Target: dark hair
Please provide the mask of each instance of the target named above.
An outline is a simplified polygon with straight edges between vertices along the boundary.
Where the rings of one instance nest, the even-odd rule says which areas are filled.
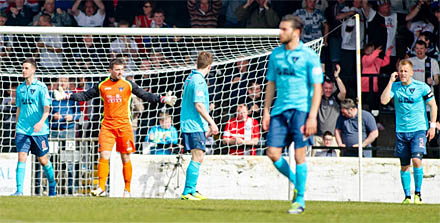
[[[126,20],[120,20],[119,22],[119,26],[124,25],[130,26],[128,25],[130,25],[128,21]]]
[[[24,60],[22,64],[28,63],[32,65],[35,69],[37,69],[37,65],[36,61],[32,58],[28,58]]]
[[[341,103],[341,109],[348,109],[355,108],[357,107],[356,103],[353,99],[347,98],[348,99],[344,99]]]
[[[329,131],[325,131],[323,135],[323,139],[325,136],[329,136],[328,135],[333,137],[333,134]]]
[[[304,22],[300,17],[291,15],[292,14],[287,14],[289,15],[285,15],[282,19],[281,22],[291,22],[293,28],[295,29],[299,29],[301,33],[302,33],[304,26]]]
[[[112,60],[111,60],[109,65],[109,69],[113,69],[114,65],[125,65],[124,60],[119,58],[117,58]]]
[[[164,15],[165,17],[165,13],[164,10],[163,10],[159,8],[160,9],[155,9],[153,13],[152,13],[154,17],[155,12],[156,13],[160,13]]]
[[[369,47],[373,47],[374,48],[375,47],[374,43],[370,42],[371,43],[366,44],[364,48],[365,49]]]
[[[41,14],[43,15],[40,15],[39,19],[44,19],[42,20],[48,23],[51,23],[51,19],[50,15],[49,15],[45,13]]]
[[[431,43],[432,41],[431,42],[432,38],[432,33],[428,31],[423,31],[425,32],[421,32],[419,35],[419,39],[421,35],[422,36],[425,36],[427,40],[428,39]]]
[[[423,45],[426,49],[427,47],[426,42],[425,42],[421,40],[417,40],[415,44],[418,45]]]

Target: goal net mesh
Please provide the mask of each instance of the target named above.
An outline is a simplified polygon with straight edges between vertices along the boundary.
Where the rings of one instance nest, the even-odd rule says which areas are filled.
[[[261,126],[266,71],[269,56],[272,50],[279,45],[278,30],[254,30],[246,29],[224,30],[220,29],[204,30],[199,34],[193,29],[136,29],[110,28],[94,29],[74,28],[30,27],[25,30],[21,27],[0,27],[0,35],[1,111],[1,128],[0,132],[1,152],[16,152],[14,140],[15,124],[15,88],[24,81],[21,72],[22,62],[27,58],[35,58],[38,66],[36,76],[48,86],[50,93],[60,86],[71,92],[79,92],[88,90],[95,84],[109,76],[108,67],[109,61],[114,58],[122,58],[126,61],[125,78],[132,80],[145,90],[157,94],[163,95],[170,90],[178,97],[177,106],[172,107],[148,103],[133,99],[132,112],[137,154],[175,154],[182,153],[179,125],[181,110],[181,101],[184,81],[194,68],[198,52],[207,51],[213,53],[214,61],[211,71],[206,78],[209,88],[211,106],[209,112],[219,127],[220,134],[207,140],[207,154],[229,154],[264,155],[265,135]],[[51,110],[50,120],[51,132],[49,136],[51,159],[55,167],[59,194],[87,194],[97,183],[98,138],[103,109],[102,101],[99,97],[83,103],[65,102],[53,102]],[[33,162],[33,194],[42,194],[48,189],[39,162]],[[247,121],[237,129],[232,124],[225,134],[228,121],[238,116],[237,108],[241,103],[245,105],[248,117],[256,120],[257,126]],[[244,139],[258,138],[258,144],[245,146],[225,143],[223,137],[240,137]],[[168,128],[163,113],[169,114],[172,126],[177,130],[177,143],[173,142],[171,131],[158,132],[152,131],[155,127]],[[322,44],[322,38],[306,44],[319,54]],[[163,144],[171,141],[173,145]]]

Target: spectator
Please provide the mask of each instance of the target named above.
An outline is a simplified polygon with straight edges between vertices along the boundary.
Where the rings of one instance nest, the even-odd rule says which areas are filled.
[[[36,15],[33,18],[33,25],[35,26],[39,25],[39,17],[44,14],[45,14],[49,15],[51,19],[51,23],[55,26],[72,26],[72,19],[68,13],[60,8],[57,8],[55,12],[55,0],[46,0],[44,4],[44,8]]]
[[[40,61],[39,63],[42,71],[49,71],[53,69],[61,68],[63,63],[64,58],[62,53],[63,51],[62,47],[63,41],[63,37],[60,35],[48,35],[40,35],[40,39],[37,43],[38,50]],[[39,18],[39,22],[40,26],[52,27],[51,20],[49,15],[41,15]]]
[[[78,9],[79,6],[82,0],[76,0],[72,8],[72,11],[74,15],[74,17],[80,27],[102,27],[105,19],[105,9],[104,5],[101,0],[86,0],[84,6],[85,4],[85,12],[82,11]],[[95,3],[98,7],[98,11],[96,8]]]
[[[360,20],[360,48],[362,49],[364,46],[364,42],[366,30],[366,17],[363,10],[362,5],[363,7],[362,0],[354,0],[350,4],[346,6],[338,13],[336,18],[342,21],[341,34],[342,39],[341,46],[340,60],[341,62],[341,78],[346,86],[349,88],[348,92],[351,97],[355,96],[356,88],[356,39],[355,20],[354,15],[359,14]]]
[[[312,156],[317,157],[339,157],[340,155],[340,150],[338,149],[313,149],[312,152]],[[323,146],[328,147],[334,147],[335,145],[334,140],[335,140],[333,135],[330,131],[326,131],[323,135],[322,137],[323,139]]]
[[[326,14],[326,18],[328,19],[329,29],[334,31],[330,33],[329,34],[328,38],[329,50],[329,60],[332,64],[332,68],[334,63],[335,64],[339,63],[341,59],[340,60],[341,43],[342,41],[341,32],[339,28],[339,25],[341,25],[341,21],[336,17],[340,14],[340,12],[345,6],[346,5],[345,0],[337,0],[328,8]]]
[[[304,30],[301,34],[301,39],[304,43],[320,38],[324,36],[324,42],[327,46],[327,38],[326,36],[328,32],[328,28],[327,21],[323,14],[320,10],[315,8],[316,0],[306,0],[306,8],[296,10],[293,15],[301,18],[304,22]]]
[[[163,10],[162,9],[158,9],[154,11],[153,16],[153,20],[151,24],[151,28],[170,28],[170,26],[166,23],[165,22],[165,14]]]
[[[150,154],[157,155],[171,155],[173,151],[172,149],[173,145],[177,145],[178,141],[178,136],[176,128],[172,124],[172,120],[170,115],[166,113],[161,113],[159,117],[160,117],[159,121],[159,125],[153,126],[149,131],[145,139],[146,142],[154,143],[155,145],[150,148]]]
[[[223,135],[223,144],[228,145],[229,154],[234,155],[256,155],[256,150],[255,146],[257,146],[259,142],[260,136],[260,130],[258,121],[248,116],[248,107],[243,103],[237,106],[237,112],[235,117],[229,120],[226,125]]]
[[[341,114],[337,120],[335,132],[335,136],[339,147],[358,147],[358,111],[357,106],[352,99],[345,99],[341,104]],[[362,144],[363,148],[372,146],[370,144],[377,138],[379,134],[374,117],[369,112],[362,110]],[[344,150],[343,152],[343,156],[358,157],[358,151]],[[372,157],[372,150],[363,150],[363,157]]]
[[[280,19],[276,12],[269,6],[269,0],[248,0],[245,4],[240,7],[236,8],[235,13],[237,17],[239,22],[245,22],[247,28],[274,28],[279,26]]]
[[[426,43],[427,47],[426,55],[431,58],[440,60],[440,53],[438,48],[435,44],[435,41],[432,41],[432,35],[434,35],[430,32],[426,31],[419,34],[418,40],[424,41]],[[412,57],[416,56],[415,49],[415,42],[414,45],[412,48],[408,48],[407,51],[407,55],[408,57]]]
[[[435,11],[435,16],[437,20],[437,25],[435,35],[436,33],[435,37],[436,35],[436,40],[434,42],[438,45],[436,46],[440,47],[440,36],[439,38],[440,34],[440,5]],[[440,62],[440,57],[439,60]]]
[[[0,152],[16,152],[15,144],[15,140],[11,140],[14,138],[16,123],[16,113],[17,109],[16,104],[16,94],[17,84],[11,84],[7,92],[9,96],[4,98],[1,104],[1,110],[0,108],[2,119],[2,143],[0,144],[2,148]]]
[[[220,10],[222,5],[222,0],[187,0],[188,11],[190,15],[191,23],[191,28],[216,28]]]
[[[366,45],[364,51],[364,55],[362,58],[362,75],[366,74],[367,76],[362,76],[361,81],[362,79],[362,101],[368,105],[370,111],[379,109],[379,102],[380,94],[378,86],[378,75],[379,77],[381,67],[387,66],[390,61],[390,57],[392,46],[388,48],[384,58],[382,59],[378,57],[382,50],[380,46],[375,49],[374,50],[375,46],[371,43]]]
[[[247,92],[246,103],[249,109],[248,114],[250,117],[256,119],[259,124],[263,115],[264,101],[263,103],[262,90],[260,84],[259,84],[255,81],[250,81],[247,88]]]
[[[138,47],[135,41],[132,37],[129,37],[124,35],[119,37],[118,37],[113,41],[111,42],[110,47],[110,57],[112,58],[116,58],[118,54],[122,54],[127,56],[126,67],[127,68],[132,71],[136,70],[136,65],[134,59],[138,57]],[[129,23],[127,21],[123,20],[119,22],[119,28],[127,28],[129,27]]]
[[[345,100],[346,92],[346,88],[339,75],[341,69],[339,65],[336,65],[336,70],[334,71],[334,75],[335,81],[329,78],[325,78],[323,85],[322,83],[323,92],[320,105],[318,112],[318,126],[317,133],[314,137],[314,146],[324,146],[323,136],[325,132],[330,132],[333,137],[336,126],[336,121],[340,114],[340,107],[341,101]],[[334,141],[333,145],[337,145],[335,138]],[[336,82],[337,88],[335,91],[335,83]]]
[[[145,1],[142,6],[142,14],[136,16],[133,22],[133,27],[138,28],[147,28],[151,27],[151,24],[153,20],[153,12],[154,6],[153,1],[147,0],[149,1]]]
[[[395,65],[397,60],[396,55],[396,49],[395,45],[398,22],[397,18],[397,14],[391,11],[391,5],[389,0],[377,0],[378,7],[378,11],[376,11],[369,6],[367,1],[363,0],[363,7],[365,15],[368,19],[368,41],[372,43],[377,47],[381,46],[381,49],[387,49],[391,46],[393,46],[391,53],[390,59],[390,63],[387,67],[382,68],[381,73],[386,74],[392,73],[395,69]],[[387,76],[382,79],[384,80],[379,80],[379,90],[380,92],[384,88],[389,78]],[[380,58],[384,58],[385,54],[385,51],[382,51],[379,55]],[[380,83],[385,83],[382,86]]]
[[[241,21],[239,21],[237,15],[235,14],[235,10],[239,7],[246,3],[247,0],[223,0],[222,3],[222,9],[220,13],[223,18],[224,16],[224,23],[221,27],[230,28],[243,28],[245,24]]]
[[[138,12],[142,8],[141,4],[144,0],[140,1],[116,0],[104,0],[103,3],[105,10],[106,19],[105,20],[103,26],[116,27],[118,27],[118,23],[123,20],[131,22],[132,21],[133,21],[136,16]]]
[[[322,12],[326,11],[326,10],[328,6],[329,5],[327,0],[314,0],[316,1],[315,6],[316,4],[315,8],[320,10]],[[306,8],[306,0],[303,0],[302,3],[302,8]]]
[[[81,115],[80,106],[77,102],[70,100],[63,100],[59,101],[53,100],[52,103],[51,116],[50,120],[51,126],[51,138],[75,138],[76,130],[76,124],[75,122],[79,120]],[[66,77],[61,77],[57,80],[59,88],[60,86],[65,90],[66,94],[73,93],[67,89],[69,89],[69,79]],[[58,90],[58,87],[54,88]]]
[[[34,13],[30,7],[26,5],[24,5],[24,0],[15,0],[15,5],[11,5],[8,12],[8,17],[6,25],[11,26],[27,26],[32,23],[32,20]]]
[[[415,50],[416,56],[409,58],[413,65],[414,76],[412,77],[416,80],[421,81],[426,83],[430,86],[437,85],[439,82],[439,76],[440,74],[438,62],[434,59],[426,56],[426,43],[420,40],[415,43]]]

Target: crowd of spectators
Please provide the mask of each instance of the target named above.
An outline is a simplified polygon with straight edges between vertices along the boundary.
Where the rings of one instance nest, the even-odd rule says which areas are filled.
[[[407,57],[414,63],[415,79],[425,82],[431,86],[438,102],[439,96],[439,37],[440,7],[437,0],[380,0],[376,1],[360,0],[305,0],[301,1],[251,0],[126,1],[86,0],[65,1],[61,0],[0,0],[0,26],[110,27],[163,28],[179,27],[206,28],[277,28],[281,17],[287,14],[297,15],[306,22],[301,38],[304,43],[324,36],[324,45],[321,56],[325,72],[324,93],[321,105],[318,137],[329,131],[328,137],[334,137],[333,145],[345,145],[342,132],[344,123],[338,119],[341,113],[341,103],[348,98],[356,102],[356,32],[354,28],[354,15],[359,14],[362,57],[362,90],[365,96],[362,100],[368,113],[372,114],[374,125],[379,131],[384,128],[376,119],[381,112],[392,111],[392,107],[378,104],[378,96],[383,90],[392,72],[396,70],[396,62]],[[122,57],[127,61],[126,72],[156,70],[182,64],[191,64],[191,49],[183,45],[181,38],[143,37],[120,36],[116,37],[102,37],[98,40],[93,36],[34,35],[35,41],[27,41],[29,37],[0,34],[0,71],[19,70],[20,61],[16,61],[12,58],[35,57],[39,62],[39,71],[48,73],[67,69],[80,70],[106,70],[104,58]],[[220,117],[219,123],[222,130],[229,126],[228,120],[237,119],[244,109],[240,104],[246,105],[247,115],[245,119],[250,118],[260,123],[264,88],[264,63],[244,59],[221,69],[221,73],[208,76],[210,91],[213,95],[211,109],[215,117]],[[130,75],[138,84],[150,92],[159,93],[182,88],[185,71],[176,71],[160,75],[147,73],[140,76]],[[142,136],[136,140],[141,142],[150,129],[143,126],[153,126],[152,117],[158,117],[158,112],[150,112],[146,115],[133,107],[140,121],[133,125],[133,130]],[[10,110],[14,85],[10,84],[3,94],[2,108]],[[99,120],[98,111],[81,111],[87,120]],[[168,60],[176,47],[187,53],[175,61]],[[52,117],[53,124],[65,119],[55,113]],[[352,113],[349,107],[341,117],[351,118]],[[225,145],[240,141],[222,138]],[[194,39],[191,48],[196,48],[201,41]],[[86,90],[88,86],[73,86],[71,90],[78,88]],[[11,116],[4,116],[3,120],[13,120]],[[50,80],[55,83],[67,81],[60,77],[60,81]],[[99,101],[90,101],[89,105],[99,104]],[[81,83],[97,81],[89,78]],[[150,106],[143,109],[159,110]],[[181,112],[175,108],[173,114]],[[83,133],[90,136],[94,132]],[[264,133],[259,138],[264,139]],[[319,145],[324,145],[322,139]]]

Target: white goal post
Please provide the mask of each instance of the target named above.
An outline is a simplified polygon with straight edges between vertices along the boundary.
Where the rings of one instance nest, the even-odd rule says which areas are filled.
[[[236,116],[236,108],[238,104],[247,104],[248,115],[261,123],[266,69],[269,56],[273,48],[279,46],[279,29],[200,29],[114,28],[52,27],[23,27],[1,26],[0,31],[0,70],[2,85],[2,90],[0,95],[2,112],[0,142],[2,146],[2,152],[15,152],[13,133],[15,116],[13,95],[14,87],[23,82],[21,72],[21,63],[27,58],[35,58],[38,62],[37,77],[47,85],[50,91],[63,84],[71,92],[85,91],[108,75],[108,65],[111,58],[122,57],[126,62],[126,78],[131,79],[142,88],[150,92],[162,95],[171,90],[179,99],[174,108],[134,101],[132,108],[137,154],[176,154],[181,152],[180,140],[171,147],[162,145],[161,137],[170,137],[162,135],[158,137],[149,131],[155,126],[160,125],[161,113],[165,112],[171,116],[172,124],[180,135],[179,127],[180,103],[185,78],[195,67],[195,60],[199,51],[208,51],[214,54],[213,68],[207,78],[212,105],[210,113],[218,124],[221,134],[208,140],[208,154],[232,154],[259,155],[263,154],[265,143],[263,130],[260,125],[257,134],[250,134],[247,128],[255,130],[255,126],[245,126],[245,137],[249,138],[258,135],[258,145],[242,147],[225,144],[221,139],[228,120]],[[100,97],[85,103],[59,104],[52,106],[52,110],[67,114],[73,113],[74,120],[70,122],[58,120],[53,113],[50,118],[51,128],[50,141],[52,159],[55,165],[59,194],[86,194],[96,184],[97,140],[102,112],[102,106]],[[39,171],[39,166],[34,164],[33,179],[33,194],[42,193],[45,189],[45,179]],[[319,54],[323,43],[322,38],[306,44]],[[146,143],[147,136],[153,135]]]

